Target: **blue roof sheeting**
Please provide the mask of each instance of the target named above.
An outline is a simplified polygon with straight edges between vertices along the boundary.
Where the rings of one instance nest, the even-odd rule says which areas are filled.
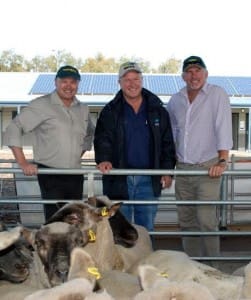
[[[114,95],[119,90],[118,79],[118,74],[100,73],[83,73],[81,76],[81,80],[79,85],[78,94],[83,95]],[[144,87],[159,95],[171,95],[177,92],[185,85],[180,75],[160,74],[144,74]],[[251,77],[239,77],[209,76],[208,81],[209,83],[216,84],[224,88],[229,96],[251,96]],[[39,74],[29,93],[31,95],[40,95],[49,93],[55,89],[54,81],[55,77],[55,74]]]
[[[238,95],[244,95],[242,96],[249,95],[250,97],[251,93],[251,77],[230,77],[229,79],[230,81],[237,90],[238,91]]]
[[[91,93],[89,94],[104,94],[102,95],[111,94],[115,94],[118,90],[119,89],[118,82],[118,75],[116,74],[95,74],[97,75],[92,74],[92,79]],[[83,94],[85,94],[84,91]]]
[[[38,76],[29,93],[30,94],[46,94],[54,90],[55,88],[54,82],[55,76],[56,75],[48,74],[42,74]]]
[[[174,76],[169,76],[167,79],[166,75],[162,74],[163,75],[144,75],[144,86],[148,89],[152,91],[154,93],[160,95],[171,95],[177,91],[177,87],[175,83]]]

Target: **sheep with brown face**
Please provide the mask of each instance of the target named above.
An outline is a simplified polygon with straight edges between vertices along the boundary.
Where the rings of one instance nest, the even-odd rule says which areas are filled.
[[[34,259],[33,264],[42,262],[39,267],[33,265],[32,270],[35,274],[39,274],[40,277],[35,282],[44,281],[37,285],[37,287],[44,287],[54,286],[66,281],[67,279],[70,263],[70,257],[72,250],[76,247],[84,247],[89,241],[89,229],[95,229],[98,222],[103,219],[102,215],[111,216],[116,213],[116,212],[120,206],[120,203],[115,204],[109,209],[103,207],[99,208],[91,206],[87,203],[76,202],[67,204],[54,215],[49,222],[53,222],[42,226],[40,229],[32,229],[24,228],[15,235],[17,240],[21,233],[23,237],[34,249]],[[25,275],[20,281],[27,279],[28,274],[24,274]],[[42,268],[45,272],[40,272]],[[57,222],[61,220],[66,222]],[[49,280],[45,280],[47,276]],[[31,277],[31,281],[35,281]],[[33,270],[41,269],[37,271]]]
[[[25,237],[32,245],[36,253],[40,259],[44,268],[45,273],[47,274],[50,285],[53,286],[57,285],[63,282],[67,281],[68,274],[70,265],[70,256],[73,249],[77,247],[82,247],[88,242],[88,238],[87,234],[83,234],[79,227],[75,225],[68,224],[63,222],[57,222],[42,226],[39,230],[31,230],[25,229],[23,233]]]
[[[91,197],[85,202],[73,202],[66,204],[57,211],[47,222],[46,224],[59,221],[64,222],[71,224],[78,224],[82,230],[86,230],[95,227],[98,221],[102,220],[102,216],[108,216],[110,226],[112,230],[115,244],[117,244],[127,248],[133,247],[136,243],[138,239],[138,233],[136,229],[124,216],[119,209],[123,202],[117,202],[115,203],[105,196],[101,196],[97,197]]]
[[[74,248],[71,254],[71,262],[69,272],[68,281],[58,286],[48,289],[44,289],[34,292],[23,300],[88,300],[96,300],[100,299],[105,300],[114,300],[105,290],[96,292],[94,291],[95,287],[96,281],[101,275],[96,267],[95,263],[92,257],[82,248]]]
[[[68,203],[60,209],[38,230],[34,230],[30,231],[26,229],[23,234],[30,242],[34,248],[44,267],[45,272],[51,285],[54,286],[66,281],[67,279],[70,263],[70,256],[73,249],[77,247],[84,247],[89,241],[89,231],[91,230],[96,231],[97,223],[102,220],[104,215],[109,217],[115,214],[119,208],[121,204],[117,203],[113,205],[108,209],[104,206],[99,208],[90,205],[89,203],[79,202]]]
[[[115,204],[109,211],[105,206],[98,208],[93,206],[85,202],[76,201],[76,202],[67,203],[60,208],[56,213],[47,220],[46,225],[55,222],[65,222],[71,224],[75,224],[80,227],[82,231],[88,230],[94,228],[98,222],[102,220],[102,215],[111,216],[116,213],[119,208],[121,204],[119,203]]]

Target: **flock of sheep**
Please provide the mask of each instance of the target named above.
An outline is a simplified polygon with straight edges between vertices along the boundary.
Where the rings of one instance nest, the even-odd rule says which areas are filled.
[[[246,266],[242,275],[229,275],[209,266],[190,259],[184,252],[164,250],[153,250],[149,234],[142,226],[129,224],[119,210],[121,203],[113,203],[105,197],[93,198],[87,201],[70,203],[66,204],[40,228],[32,229],[20,226],[7,230],[2,223],[0,229],[0,300],[84,300],[100,299],[131,300],[161,300],[232,300],[251,299],[251,263]]]

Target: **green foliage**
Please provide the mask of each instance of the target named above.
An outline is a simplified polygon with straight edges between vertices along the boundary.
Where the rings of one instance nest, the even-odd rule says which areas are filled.
[[[157,70],[158,73],[170,73],[175,74],[179,72],[181,68],[181,60],[178,60],[174,58],[170,58],[165,62],[161,64]]]
[[[64,50],[53,50],[51,55],[44,57],[38,55],[33,57],[31,60],[27,60],[23,55],[18,54],[17,55],[13,49],[9,49],[0,53],[0,72],[55,72],[60,66],[69,64],[74,66],[82,72],[107,73],[117,73],[120,65],[121,64],[127,61],[135,61],[140,65],[144,73],[177,73],[180,71],[181,61],[174,58],[167,59],[167,61],[163,63],[156,69],[152,68],[149,61],[146,61],[139,57],[121,57],[117,60],[114,58],[107,58],[101,53],[96,54],[96,56],[88,58],[84,60],[81,58],[76,58],[70,53]]]
[[[21,55],[15,54],[14,50],[10,49],[12,50],[7,50],[3,51],[0,57],[0,71],[3,72],[9,72],[11,71],[16,72],[20,72],[25,70],[25,60],[23,56]]]

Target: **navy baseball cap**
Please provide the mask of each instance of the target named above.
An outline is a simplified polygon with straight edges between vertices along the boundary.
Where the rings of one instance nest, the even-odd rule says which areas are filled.
[[[65,66],[63,66],[57,71],[56,78],[62,78],[71,77],[77,80],[81,80],[81,77],[79,72],[76,68],[69,65]]]
[[[184,72],[188,70],[188,68],[192,67],[193,66],[198,66],[198,67],[206,69],[206,66],[204,62],[201,57],[195,56],[191,56],[187,58],[186,58],[183,63],[183,66],[182,71]]]

